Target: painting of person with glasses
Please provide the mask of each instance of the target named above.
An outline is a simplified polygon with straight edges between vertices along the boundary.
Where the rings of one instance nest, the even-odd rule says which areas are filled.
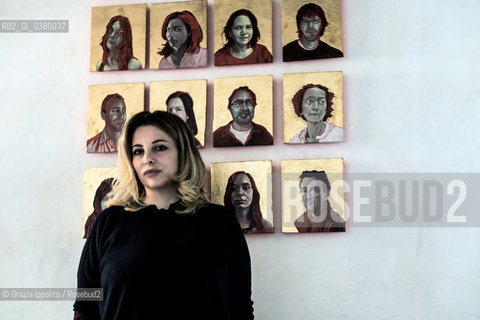
[[[299,39],[288,43],[283,48],[283,62],[316,59],[328,58],[343,57],[343,53],[339,50],[320,40],[320,38],[324,35],[325,29],[329,24],[326,18],[324,10],[319,5],[312,3],[307,3],[298,10],[296,17],[297,33]]]
[[[140,62],[133,56],[132,37],[132,29],[128,18],[124,16],[118,15],[111,18],[106,27],[105,33],[102,38],[100,45],[103,49],[103,55],[102,60],[98,61],[96,65],[96,71],[124,70],[141,69],[142,67]]]
[[[253,122],[254,114],[257,103],[255,93],[247,86],[242,86],[235,89],[230,96],[228,100],[228,109],[231,113],[232,119],[229,123],[218,128],[213,134],[213,146],[216,147],[243,146],[260,145],[273,145],[273,138],[266,128]]]

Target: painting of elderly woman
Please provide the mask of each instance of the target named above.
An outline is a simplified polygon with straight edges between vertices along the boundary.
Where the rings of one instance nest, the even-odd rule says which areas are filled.
[[[319,143],[340,142],[344,141],[343,119],[342,78],[342,72],[326,72],[320,73],[288,74],[284,75],[284,131],[285,143],[294,144]]]
[[[231,213],[235,215],[242,229],[245,234],[264,233],[271,233],[275,231],[272,224],[273,216],[271,209],[271,161],[251,161],[248,162],[212,163],[212,200],[225,206]]]
[[[194,1],[154,4],[152,4],[151,13],[150,31],[151,43],[150,59],[151,69],[170,69],[207,67],[207,37],[206,28],[207,26],[206,1]]]

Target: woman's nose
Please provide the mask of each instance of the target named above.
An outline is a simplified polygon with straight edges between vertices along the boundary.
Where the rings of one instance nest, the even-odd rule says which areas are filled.
[[[150,164],[154,163],[154,160],[152,156],[151,157],[151,152],[145,151],[144,155],[144,159],[143,159],[145,164]]]

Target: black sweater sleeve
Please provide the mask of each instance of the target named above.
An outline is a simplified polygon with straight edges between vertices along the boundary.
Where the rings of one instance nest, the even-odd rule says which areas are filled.
[[[99,230],[99,226],[104,219],[105,221],[105,215],[101,214],[95,222],[86,241],[81,256],[77,276],[77,288],[101,288],[99,265],[100,263],[99,258],[99,251],[98,242],[100,237]],[[73,306],[75,312],[74,319],[96,320],[100,319],[99,306],[98,301],[83,301],[77,299]]]

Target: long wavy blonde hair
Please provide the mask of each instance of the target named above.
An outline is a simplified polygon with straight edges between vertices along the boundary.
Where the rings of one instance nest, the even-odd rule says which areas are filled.
[[[118,151],[118,178],[116,183],[113,188],[115,194],[113,199],[109,201],[108,205],[119,205],[130,211],[137,211],[147,206],[144,201],[146,194],[144,186],[140,181],[136,173],[132,163],[133,156],[132,151],[132,145],[133,135],[138,127],[143,126],[152,125],[163,131],[175,141],[178,152],[178,172],[176,176],[172,178],[176,185],[178,196],[183,207],[182,210],[178,210],[177,213],[191,213],[196,211],[200,207],[209,203],[204,187],[206,178],[206,168],[197,148],[191,131],[182,119],[175,115],[162,111],[157,111],[153,112],[144,111],[133,116],[124,127],[120,140]]]

